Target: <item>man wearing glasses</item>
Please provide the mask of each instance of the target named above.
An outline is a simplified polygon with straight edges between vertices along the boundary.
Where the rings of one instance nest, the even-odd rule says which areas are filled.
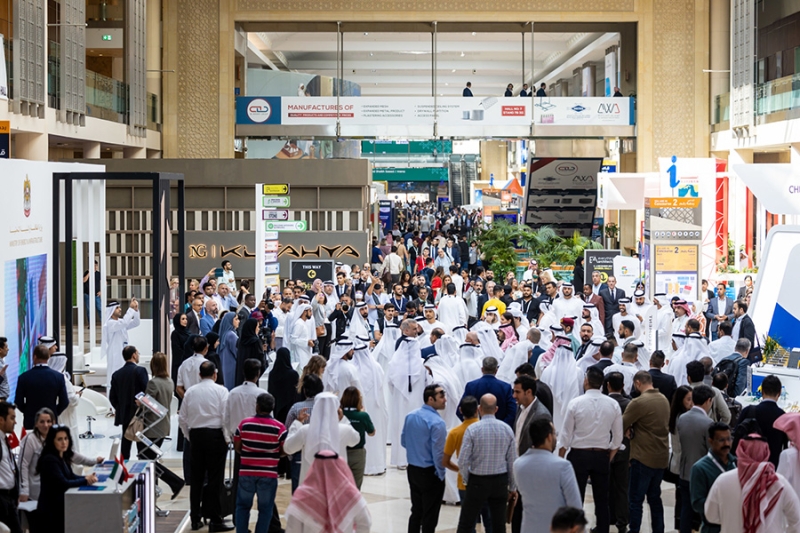
[[[436,411],[445,409],[446,404],[445,391],[440,385],[429,385],[424,388],[423,397],[424,405],[408,414],[405,419],[400,443],[406,450],[408,464],[407,471],[412,506],[408,530],[416,532],[422,528],[422,533],[434,533],[438,522],[441,503],[445,488],[445,468],[443,464],[444,451],[447,435],[446,423]]]

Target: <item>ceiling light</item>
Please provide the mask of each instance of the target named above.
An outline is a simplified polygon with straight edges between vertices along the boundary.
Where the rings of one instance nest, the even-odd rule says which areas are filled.
[[[375,86],[378,86],[378,82],[375,82]]]
[[[373,73],[377,72],[376,69],[372,69],[371,72]]]
[[[364,32],[363,34],[364,36],[368,36],[369,35],[368,32]]]
[[[449,83],[447,82],[444,84],[447,86],[449,86]]]
[[[452,69],[451,72],[454,73],[456,72],[456,69]]]
[[[465,55],[464,51],[463,53],[462,51],[460,54],[461,57],[464,57]]]
[[[374,54],[375,53],[371,52],[369,54],[370,57],[374,56]]]
[[[472,36],[476,36],[476,32],[472,32],[471,36],[472,34]]]

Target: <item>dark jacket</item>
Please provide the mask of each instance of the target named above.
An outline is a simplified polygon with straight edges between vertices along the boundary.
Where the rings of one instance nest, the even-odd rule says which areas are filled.
[[[519,435],[518,448],[519,457],[532,447],[532,443],[529,431],[530,424],[535,420],[544,418],[552,420],[552,414],[541,401],[537,399],[527,410],[524,415],[526,417]],[[521,413],[518,409],[515,416],[514,424],[511,428],[516,429],[516,424]],[[541,383],[540,381],[537,385]]]
[[[623,437],[624,450],[619,450],[612,461],[614,463],[624,462],[627,464],[629,460],[630,452],[630,441],[628,437]],[[619,393],[609,393],[609,397],[617,402],[623,415],[627,407],[632,400]]]
[[[736,320],[741,320],[739,330],[739,339],[744,338],[748,339],[751,343],[751,347],[754,348],[756,347],[755,340],[756,333],[754,324],[752,318],[748,315],[745,314],[740,318]]]
[[[199,322],[199,317],[197,317],[192,309],[186,311],[187,320],[187,324],[186,328],[190,334],[201,335],[200,323]]]
[[[41,481],[41,489],[37,507],[38,520],[41,531],[56,532],[63,532],[65,528],[64,503],[65,493],[71,488],[87,485],[87,481],[85,477],[75,474],[66,462],[56,455],[49,454],[41,457],[38,465]]]
[[[613,315],[619,312],[619,300],[625,298],[626,294],[624,290],[619,288],[615,288],[614,295],[612,298],[611,290],[607,287],[600,290],[599,295],[603,299],[605,316],[605,326],[607,330],[611,327]]]
[[[786,413],[773,401],[763,400],[757,405],[750,405],[743,410],[739,418],[739,422],[751,418],[755,418],[763,435],[767,439],[770,450],[770,456],[769,460],[777,467],[781,451],[787,447],[788,439],[787,435],[783,432],[774,428],[773,426],[776,419]]]
[[[551,414],[553,411],[553,396],[552,391],[548,385],[541,381],[537,379],[537,390],[536,394],[537,400],[541,402],[548,410]]]
[[[462,96],[465,97],[473,97],[473,94],[470,88],[466,87],[465,87],[462,92]]]
[[[487,374],[476,380],[469,382],[466,386],[462,398],[468,396],[472,396],[479,400],[484,394],[491,393],[496,397],[498,410],[497,409],[496,418],[504,421],[512,427],[515,419],[516,407],[516,402],[513,397],[513,392],[511,386],[507,383],[498,379],[493,375]],[[463,420],[462,414],[458,411],[459,418]]]
[[[123,433],[134,416],[137,407],[135,401],[136,394],[145,391],[148,383],[148,375],[146,369],[139,366],[132,361],[127,361],[123,367],[113,373],[111,380],[111,388],[109,396],[109,400],[115,411],[115,426],[123,426]]]
[[[23,423],[26,430],[30,431],[34,428],[35,416],[40,409],[46,407],[52,409],[58,417],[68,406],[68,399],[65,380],[63,375],[45,365],[38,365],[19,375],[16,388],[15,403],[18,409],[24,413],[24,419]]]
[[[540,312],[539,308],[539,304],[538,300],[533,296],[530,301],[526,302],[523,298],[521,298],[515,301],[520,304],[523,313],[526,317],[531,325],[535,325],[538,320]]]
[[[671,404],[673,396],[677,388],[675,380],[672,375],[663,373],[661,370],[652,368],[647,371],[651,374],[654,388],[658,389],[667,399]]]
[[[266,370],[266,362],[263,348],[262,341],[256,333],[257,320],[250,318],[245,323],[242,329],[242,333],[237,350],[237,360],[234,386],[238,386],[245,382],[244,373],[244,362],[249,359],[255,359],[259,361],[261,365],[261,374]]]
[[[685,481],[689,481],[691,477],[691,470],[694,464],[708,453],[708,428],[713,422],[711,418],[705,413],[697,409],[691,409],[679,416],[677,423],[677,432],[680,439],[681,450],[679,478]]]

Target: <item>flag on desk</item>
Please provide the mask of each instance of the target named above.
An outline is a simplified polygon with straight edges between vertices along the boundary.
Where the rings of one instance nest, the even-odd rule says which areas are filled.
[[[118,484],[122,484],[133,476],[128,473],[121,455],[115,459],[115,463],[108,478]]]

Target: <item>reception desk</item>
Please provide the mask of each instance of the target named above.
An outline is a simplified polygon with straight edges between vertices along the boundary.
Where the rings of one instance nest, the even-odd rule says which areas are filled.
[[[95,468],[99,482],[91,487],[81,487],[68,490],[65,495],[65,533],[155,533],[155,475],[153,463],[148,461],[128,461],[125,465],[132,477],[118,486],[107,478],[114,463],[109,461]]]

